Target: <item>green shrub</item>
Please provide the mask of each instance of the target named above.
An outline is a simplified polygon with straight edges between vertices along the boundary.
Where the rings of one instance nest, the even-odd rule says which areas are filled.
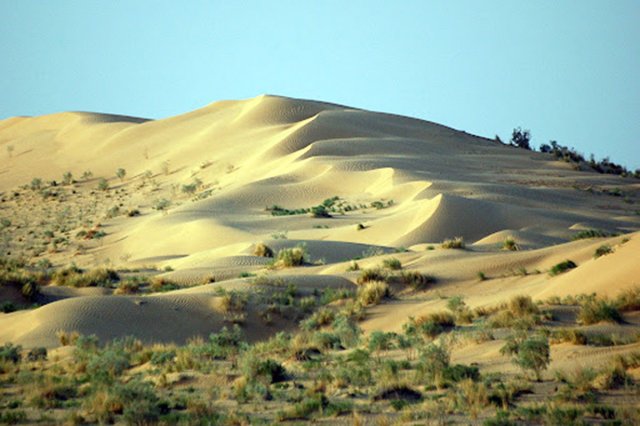
[[[104,178],[100,178],[97,185],[97,188],[102,191],[105,191],[109,189],[109,185],[107,180]]]
[[[35,347],[30,350],[27,355],[27,360],[31,362],[39,361],[43,361],[47,359],[47,349],[44,347]]]
[[[595,229],[587,229],[589,230],[584,230],[579,232],[572,236],[572,239],[575,240],[595,238],[604,238],[610,236],[609,234],[601,230]]]
[[[600,246],[595,250],[594,254],[594,258],[598,258],[605,255],[613,253],[613,250],[611,246],[607,244],[605,244]]]
[[[549,272],[550,277],[551,276],[555,276],[577,267],[577,266],[573,261],[569,260],[565,260],[565,261],[559,263],[553,266]]]
[[[385,281],[387,277],[386,273],[379,268],[369,268],[363,270],[357,280],[357,283],[361,285],[368,282],[373,281]]]
[[[263,381],[268,384],[281,382],[287,380],[287,373],[284,367],[279,363],[271,359],[261,359],[259,356],[252,352],[247,352],[243,357],[241,361],[241,370],[244,376],[249,380],[258,380]]]
[[[620,293],[616,298],[614,303],[618,310],[622,312],[633,311],[640,310],[640,287],[637,286],[626,290]]]
[[[449,351],[443,346],[431,343],[420,349],[419,359],[417,365],[417,373],[419,378],[423,380],[434,381],[443,378],[444,371],[449,367],[450,357]]]
[[[594,324],[600,322],[610,322],[619,323],[623,321],[620,313],[613,303],[604,299],[592,299],[588,300],[581,305],[578,315],[578,322],[585,325]]]
[[[501,348],[500,352],[504,355],[508,355],[512,356],[512,361],[525,371],[530,370],[535,374],[536,380],[540,381],[541,376],[541,372],[547,368],[550,362],[550,349],[548,336],[539,335],[529,336],[525,334],[508,338],[506,344]]]
[[[383,262],[383,266],[388,269],[393,270],[398,270],[402,269],[402,266],[401,261],[395,258],[390,258],[388,259],[384,259]]]
[[[504,240],[502,247],[503,250],[515,251],[519,251],[519,247],[515,240],[511,237],[509,237]]]
[[[17,346],[9,342],[4,345],[0,347],[0,361],[7,362],[11,362],[15,364],[20,363],[22,356],[21,357],[22,346]]]

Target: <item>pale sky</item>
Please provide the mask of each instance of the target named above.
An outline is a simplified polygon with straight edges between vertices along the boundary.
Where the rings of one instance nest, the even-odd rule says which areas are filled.
[[[491,138],[497,134],[507,141],[514,126],[530,129],[535,147],[552,139],[600,158],[606,155],[630,168],[640,168],[640,0],[505,1],[333,1],[183,1],[87,0],[67,1],[3,0],[0,4],[0,40],[2,71],[0,82],[0,118],[75,110],[117,113],[158,119],[196,109],[216,100],[249,98],[265,93],[318,100],[421,118]]]

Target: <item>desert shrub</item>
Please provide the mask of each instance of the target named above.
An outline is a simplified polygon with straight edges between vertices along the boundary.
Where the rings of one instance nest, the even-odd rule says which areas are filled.
[[[130,367],[130,355],[117,345],[114,345],[98,351],[87,356],[87,360],[86,371],[93,381],[99,383],[113,383],[115,379]]]
[[[258,243],[254,248],[253,254],[256,256],[272,258],[274,256],[274,252],[273,251],[270,247],[263,243]]]
[[[106,191],[109,189],[109,185],[107,180],[104,178],[100,178],[97,185],[97,188],[102,191]]]
[[[26,423],[28,419],[26,412],[22,410],[9,410],[5,411],[0,411],[0,424],[5,424],[12,425],[17,424]]]
[[[14,345],[9,342],[0,347],[0,361],[5,362],[11,362],[15,364],[19,363],[22,357],[21,355],[22,347],[18,345]]]
[[[128,280],[121,281],[114,292],[114,294],[134,294],[138,292],[141,284],[140,280],[132,279],[126,279]]]
[[[544,420],[545,424],[554,426],[571,425],[575,424],[583,412],[582,410],[576,407],[565,407],[554,405],[548,407],[544,416]]]
[[[476,382],[470,379],[465,379],[457,386],[457,394],[458,404],[466,409],[469,413],[472,419],[476,420],[482,409],[489,405],[489,393],[486,385],[483,383]]]
[[[446,347],[432,343],[430,343],[420,349],[419,359],[416,367],[419,380],[426,380],[430,382],[442,382],[444,372],[449,366],[450,358],[450,354]]]
[[[445,249],[464,249],[465,247],[465,243],[463,238],[461,237],[456,237],[452,239],[446,239],[442,242],[441,247]]]
[[[243,356],[240,362],[240,368],[244,376],[250,381],[257,380],[267,383],[267,384],[281,382],[287,380],[287,373],[284,367],[279,363],[272,359],[263,359],[252,351],[248,351]]]
[[[119,280],[119,276],[116,271],[105,268],[98,268],[86,272],[73,265],[69,267],[55,271],[52,276],[51,284],[56,285],[78,287],[101,286],[103,287],[110,286]]]
[[[324,205],[320,205],[312,207],[311,208],[311,213],[312,217],[317,218],[328,218],[332,217],[328,210],[327,209]]]
[[[479,271],[478,270],[477,275],[479,281],[484,281],[488,279],[486,275],[483,271]]]
[[[398,270],[402,269],[402,265],[400,261],[396,258],[390,258],[388,259],[384,259],[383,262],[383,266],[388,269],[393,270]]]
[[[63,402],[73,399],[77,396],[77,388],[72,384],[62,381],[60,382],[50,381],[43,384],[39,385],[31,399],[31,404],[36,407],[49,409],[61,407]]]
[[[575,240],[595,238],[604,238],[610,236],[609,234],[601,230],[593,229],[587,229],[589,230],[584,230],[579,232],[572,236],[572,239]]]
[[[598,258],[605,255],[613,253],[613,250],[611,246],[607,244],[603,244],[596,249],[594,253],[594,258]]]
[[[504,241],[502,245],[502,249],[504,250],[515,251],[519,250],[519,247],[514,238],[510,237],[507,237]]]
[[[298,247],[288,248],[282,249],[278,251],[274,265],[276,267],[291,267],[300,266],[304,265],[307,257],[306,248],[303,246],[296,246]]]
[[[309,419],[311,415],[322,411],[328,407],[329,401],[325,395],[320,393],[316,393],[306,397],[287,410],[278,412],[276,416],[276,421],[296,420]]]
[[[390,289],[387,283],[383,281],[369,281],[358,287],[357,299],[363,306],[376,305],[380,303],[384,299],[390,297],[391,294]]]
[[[556,373],[557,378],[564,384],[558,391],[558,398],[564,401],[583,402],[594,402],[596,397],[595,389],[592,383],[596,376],[596,372],[590,368],[577,368],[570,373],[560,372]]]
[[[193,194],[196,192],[197,188],[197,184],[196,183],[192,183],[190,184],[186,184],[182,185],[181,190],[183,193],[188,194]]]
[[[530,370],[534,373],[536,380],[540,381],[541,376],[541,372],[547,368],[550,362],[550,349],[548,337],[541,335],[528,336],[527,334],[516,335],[508,338],[505,345],[501,348],[500,352],[504,355],[508,355],[512,356],[512,361],[524,371]]]
[[[588,337],[581,331],[578,329],[572,328],[570,329],[561,329],[553,330],[551,334],[550,339],[552,343],[568,342],[577,345],[588,345]]]
[[[357,283],[360,285],[372,281],[385,281],[387,277],[385,272],[379,268],[370,268],[362,270],[362,271],[357,279]]]
[[[170,206],[171,205],[171,201],[167,199],[163,198],[159,199],[157,199],[153,202],[152,207],[152,208],[159,211],[163,211],[167,210]]]
[[[43,361],[47,359],[47,349],[44,347],[35,347],[30,350],[27,355],[27,360],[31,362],[39,361]]]
[[[633,311],[640,310],[640,287],[637,286],[626,290],[620,293],[616,298],[614,303],[618,310],[622,312]]]
[[[334,320],[336,315],[334,310],[326,308],[321,308],[316,311],[308,318],[301,323],[301,328],[308,331],[312,330],[316,330],[320,328],[331,324]]]
[[[436,282],[436,280],[433,276],[421,273],[417,271],[403,271],[401,274],[401,279],[404,284],[407,285],[416,290],[421,290],[425,289],[428,285]]]
[[[30,184],[30,187],[32,191],[40,190],[42,187],[43,182],[41,178],[36,178],[33,178]]]
[[[175,290],[181,287],[176,283],[167,278],[160,276],[153,276],[149,282],[150,286],[150,290],[154,292],[163,292]]]
[[[373,331],[370,335],[368,341],[368,347],[369,351],[375,352],[379,352],[389,350],[394,348],[394,342],[397,337],[396,333],[391,332]]]
[[[613,303],[605,299],[597,299],[593,298],[581,304],[578,316],[578,322],[585,325],[594,324],[600,322],[610,322],[619,323],[623,321],[620,313]]]
[[[409,386],[402,384],[394,384],[389,386],[383,386],[376,390],[376,391],[372,398],[374,401],[387,400],[393,401],[402,401],[406,403],[413,403],[422,400],[422,394]]]
[[[311,340],[313,344],[322,349],[344,349],[340,338],[337,334],[330,332],[319,331],[312,334]]]
[[[455,318],[450,312],[437,312],[415,318],[410,318],[408,322],[404,324],[403,329],[405,334],[409,337],[425,337],[434,338],[440,334],[455,326]]]
[[[531,150],[530,143],[531,135],[529,130],[523,130],[519,127],[513,129],[512,134],[510,141],[511,145],[522,149]]]
[[[150,358],[150,362],[152,365],[159,366],[165,365],[171,362],[175,359],[176,355],[176,350],[161,350],[159,351],[154,351]]]
[[[569,260],[565,260],[565,261],[559,263],[555,265],[550,269],[549,274],[551,276],[555,276],[577,267],[577,266],[573,261]]]
[[[14,303],[10,301],[0,302],[0,312],[7,313],[15,312],[18,309]]]
[[[352,347],[358,344],[362,331],[358,326],[354,319],[340,313],[334,320],[332,326],[333,332],[340,340],[341,345],[345,347]]]
[[[126,175],[126,170],[123,168],[118,168],[116,171],[116,177],[120,179],[121,180],[123,180]]]
[[[480,379],[480,375],[479,368],[475,366],[470,366],[459,364],[447,366],[443,371],[443,379],[448,382],[456,383],[465,380],[471,380],[476,381]]]

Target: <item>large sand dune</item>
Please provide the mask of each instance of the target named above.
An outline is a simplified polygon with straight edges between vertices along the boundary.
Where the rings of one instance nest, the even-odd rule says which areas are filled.
[[[336,275],[354,280],[354,274],[345,272],[350,260],[363,257],[362,265],[377,265],[382,257],[402,247],[410,251],[395,254],[407,267],[438,275],[437,292],[466,295],[471,306],[494,304],[513,294],[526,293],[537,297],[596,292],[610,295],[640,283],[640,236],[636,232],[625,245],[619,236],[607,242],[615,246],[615,253],[593,261],[593,252],[604,240],[569,241],[581,229],[598,228],[613,234],[640,230],[638,208],[640,185],[637,180],[573,170],[569,164],[553,161],[549,155],[519,149],[430,122],[325,103],[262,95],[250,100],[217,102],[187,114],[156,120],[90,113],[62,113],[33,118],[17,117],[0,121],[0,145],[5,156],[0,164],[0,190],[6,198],[0,216],[23,213],[9,194],[18,186],[28,184],[35,177],[59,181],[67,170],[77,177],[89,169],[93,176],[74,185],[87,199],[67,202],[100,213],[115,205],[140,211],[140,217],[99,217],[107,237],[83,250],[59,250],[50,256],[58,264],[172,267],[169,277],[194,284],[211,275],[219,282],[246,273],[263,273],[267,260],[253,255],[254,244],[264,241],[276,250],[305,243],[312,266],[274,272],[304,286],[304,275],[328,278],[311,280],[314,286],[332,285]],[[110,338],[132,333],[147,340],[184,342],[187,338],[217,330],[223,323],[207,285],[180,293],[149,297],[104,296],[70,297],[31,311],[0,315],[0,341],[14,341],[28,345],[55,343],[55,330],[75,330]],[[442,305],[432,292],[375,307],[364,328],[397,330],[408,317]],[[336,195],[344,211],[323,219],[306,214],[274,216],[266,209],[276,205],[290,210],[313,207]],[[569,257],[580,267],[560,277],[548,278],[545,270]],[[467,251],[440,250],[440,241],[457,236],[465,237]],[[501,252],[499,244],[512,235],[521,247],[519,252]],[[32,212],[31,226],[52,221],[51,211]],[[251,318],[246,326],[253,336],[277,330],[257,326]],[[107,178],[112,189],[105,195],[94,189],[99,177]],[[522,277],[512,272],[522,268],[542,272]],[[163,198],[171,205],[162,211],[153,208]],[[484,271],[491,279],[477,283],[477,271]],[[124,179],[114,177],[117,167],[127,170]],[[237,288],[252,292],[249,284]],[[193,183],[193,191],[183,189]]]

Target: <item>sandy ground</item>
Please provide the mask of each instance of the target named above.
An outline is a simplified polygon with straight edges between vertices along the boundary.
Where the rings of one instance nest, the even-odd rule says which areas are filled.
[[[57,266],[67,265],[170,269],[164,276],[184,284],[199,284],[211,276],[217,283],[151,296],[116,296],[87,291],[43,289],[59,300],[34,309],[0,315],[0,342],[12,341],[27,346],[56,346],[56,330],[77,331],[108,339],[132,333],[146,341],[180,342],[218,330],[225,323],[215,288],[221,287],[253,292],[252,278],[237,278],[242,274],[279,274],[302,289],[353,288],[357,272],[346,272],[352,260],[357,259],[361,268],[380,264],[383,258],[397,257],[407,269],[433,274],[439,281],[425,292],[399,292],[392,301],[369,309],[363,330],[399,331],[408,318],[443,308],[446,296],[462,295],[470,307],[495,305],[517,294],[528,294],[537,299],[583,293],[611,295],[640,284],[640,180],[579,171],[544,154],[518,149],[430,122],[318,102],[263,95],[250,100],[217,102],[189,113],[156,121],[111,115],[69,112],[31,118],[17,117],[0,121],[0,217],[11,221],[2,231],[2,250],[37,261],[47,257]],[[267,259],[253,255],[253,247],[262,241],[276,250],[305,244],[309,257],[308,266],[276,271],[266,270]],[[316,218],[308,214],[274,216],[266,209],[276,205],[290,210],[309,208],[337,195],[336,210],[330,218]],[[251,312],[244,327],[253,340],[292,326],[291,322],[265,326]],[[497,349],[490,344],[476,346],[460,359],[495,360]],[[572,241],[577,231],[595,228],[620,236]],[[567,258],[578,264],[578,268],[552,278],[546,271]],[[462,236],[468,247],[464,250],[441,249],[442,240]],[[44,197],[28,187],[35,177],[57,195]],[[100,229],[106,233],[100,240],[77,237],[79,230]],[[500,249],[507,236],[515,239],[520,250],[513,252]],[[594,260],[594,250],[609,243],[614,253]],[[76,183],[62,185],[64,172],[71,172]],[[570,350],[555,348],[561,359],[568,359]],[[97,189],[100,178],[106,178],[109,190]],[[118,167],[126,171],[124,178],[115,177]],[[483,272],[488,279],[479,282],[477,272]],[[125,212],[137,210],[140,214],[130,217]]]

